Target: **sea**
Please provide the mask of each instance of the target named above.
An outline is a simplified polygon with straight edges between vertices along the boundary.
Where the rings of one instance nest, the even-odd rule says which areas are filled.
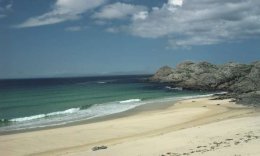
[[[164,101],[174,101],[182,99],[211,95],[213,93],[198,91],[183,90],[182,88],[168,86],[164,84],[150,83],[144,80],[152,75],[130,75],[125,76],[111,76],[89,77],[67,78],[22,79],[0,80],[0,132],[6,132],[39,128],[60,125],[65,125],[70,123],[92,119],[126,111],[145,104],[156,103],[160,104]]]

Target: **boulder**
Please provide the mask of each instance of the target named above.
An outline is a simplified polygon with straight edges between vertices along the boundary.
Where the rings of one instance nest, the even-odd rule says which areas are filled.
[[[107,146],[102,146],[104,145],[100,146],[96,146],[92,148],[92,151],[103,150],[103,149],[107,149]]]

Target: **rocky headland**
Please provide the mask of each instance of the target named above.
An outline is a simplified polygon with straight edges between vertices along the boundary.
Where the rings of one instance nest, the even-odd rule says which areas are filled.
[[[185,62],[178,64],[175,69],[168,66],[161,67],[148,81],[154,82],[165,83],[168,85],[175,87],[181,87],[185,89],[203,90],[212,91],[227,91],[228,93],[223,95],[219,95],[218,98],[234,98],[238,103],[247,104],[251,104],[260,106],[260,61],[257,61],[250,64],[241,64],[232,62],[225,64],[221,65],[217,65],[206,62],[202,62],[196,63],[189,61],[185,61]]]

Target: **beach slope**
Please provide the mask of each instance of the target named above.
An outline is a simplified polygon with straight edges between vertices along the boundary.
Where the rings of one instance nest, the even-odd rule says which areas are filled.
[[[260,144],[260,112],[256,109],[234,104],[230,99],[224,100],[211,100],[212,97],[204,98],[184,100],[173,104],[168,103],[168,107],[157,109],[144,109],[144,107],[149,107],[149,105],[136,108],[134,114],[118,118],[112,118],[109,120],[91,123],[51,129],[5,135],[0,135],[0,153],[3,155],[17,156],[24,155],[61,155],[76,156],[81,155],[110,156],[140,156],[183,155],[242,155],[260,155],[260,149],[258,148]],[[106,146],[107,149],[93,150],[92,147]]]

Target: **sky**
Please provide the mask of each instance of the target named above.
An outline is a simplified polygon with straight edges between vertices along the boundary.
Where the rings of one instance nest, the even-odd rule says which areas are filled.
[[[260,0],[255,0],[0,0],[0,79],[17,78],[60,77],[103,75],[130,74],[148,74],[153,73],[163,65],[173,66],[183,61],[190,60],[195,62],[204,61],[219,64],[230,62],[249,63],[260,59]]]

